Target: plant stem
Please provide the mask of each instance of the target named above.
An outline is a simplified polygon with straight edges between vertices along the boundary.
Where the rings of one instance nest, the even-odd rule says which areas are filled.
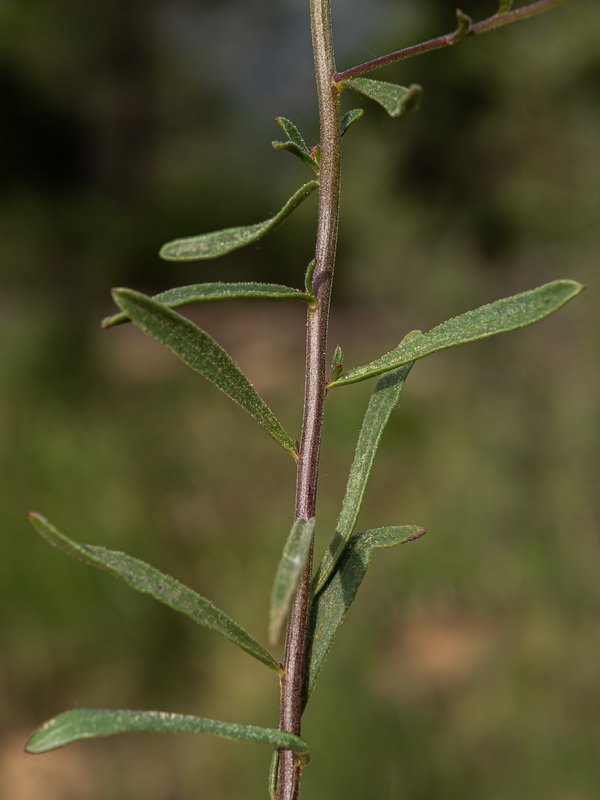
[[[295,513],[295,519],[309,519],[315,516],[317,483],[326,383],[327,330],[337,241],[340,185],[340,117],[339,94],[333,83],[335,71],[331,25],[330,0],[310,0],[310,15],[319,107],[321,160],[317,232],[315,255],[316,264],[313,276],[313,290],[317,303],[307,310],[307,324],[305,391],[302,433],[297,471]],[[280,701],[280,729],[301,735],[302,698],[305,669],[305,654],[311,595],[312,551],[290,612],[287,631]],[[281,750],[277,799],[282,800],[297,800],[302,763],[292,751]]]
[[[455,32],[438,37],[419,44],[410,46],[356,66],[335,75],[335,81],[339,82],[357,77],[371,71],[408,58],[455,44],[463,39],[493,30],[511,23],[532,17],[563,4],[567,0],[538,0],[538,1],[502,14],[496,14],[482,21],[471,24],[466,32],[461,31],[461,27]]]

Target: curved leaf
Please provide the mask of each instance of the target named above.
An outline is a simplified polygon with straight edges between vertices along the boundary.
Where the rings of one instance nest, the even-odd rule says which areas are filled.
[[[277,284],[253,282],[239,282],[235,283],[216,282],[183,286],[162,292],[152,297],[154,301],[171,308],[175,308],[196,303],[200,303],[231,299],[295,299],[310,303],[314,303],[314,298],[301,290]],[[108,328],[130,321],[126,314],[120,313],[104,319],[101,324],[103,328]]]
[[[445,349],[530,325],[552,314],[578,295],[586,287],[572,280],[559,280],[529,291],[485,305],[446,321],[430,331],[411,341],[404,341],[394,350],[368,364],[350,370],[331,383],[328,388],[364,380]]]
[[[413,365],[409,364],[382,377],[377,383],[369,402],[360,431],[353,462],[350,470],[345,493],[334,536],[314,578],[315,593],[319,591],[328,579],[335,567],[353,532],[378,447],[385,427],[393,410],[397,404],[406,378]],[[414,332],[404,339],[420,333]]]
[[[161,249],[159,255],[164,259],[170,261],[184,261],[210,259],[224,255],[258,240],[270,232],[287,218],[319,185],[318,180],[313,180],[300,187],[275,216],[265,221],[250,225],[231,228],[176,240],[166,243]]]
[[[319,170],[319,163],[313,156],[300,132],[294,123],[284,117],[279,117],[275,119],[284,132],[288,137],[288,141],[273,141],[272,145],[275,149],[288,151],[299,158],[318,174]]]
[[[424,535],[426,530],[418,526],[381,527],[353,535],[347,544],[332,576],[321,592],[316,595],[312,602],[309,621],[306,670],[303,703],[307,703],[334,639],[357,592],[371,561],[373,548],[387,548],[412,541]]]
[[[269,640],[272,645],[278,644],[280,640],[281,630],[286,619],[301,576],[307,561],[312,545],[315,526],[315,517],[309,520],[299,519],[294,523],[285,545],[276,573],[272,590],[270,606]]]
[[[296,459],[293,441],[238,366],[222,347],[215,342],[207,333],[182,316],[144,295],[128,289],[114,289],[113,294],[114,301],[130,319],[142,330],[156,339],[167,347],[184,362],[208,379],[245,410],[288,452]]]
[[[207,733],[224,738],[265,744],[292,750],[302,757],[306,763],[309,759],[309,749],[304,740],[292,734],[270,728],[223,722],[194,716],[155,711],[92,709],[78,709],[65,712],[46,722],[31,736],[26,745],[26,751],[35,754],[44,753],[64,746],[77,740],[101,737],[130,732]]]
[[[355,78],[341,81],[340,85],[345,88],[350,88],[368,97],[383,106],[389,115],[394,118],[402,116],[411,111],[417,110],[423,88],[415,84],[407,88],[396,84],[364,78]]]
[[[80,544],[70,539],[56,529],[42,516],[36,513],[29,513],[30,520],[37,532],[50,543],[68,554],[93,566],[98,567],[120,578],[135,590],[149,595],[153,598],[188,617],[198,624],[221,634],[252,656],[280,674],[281,666],[272,655],[238,624],[209,601],[178,581],[143,562],[126,554],[97,546]]]

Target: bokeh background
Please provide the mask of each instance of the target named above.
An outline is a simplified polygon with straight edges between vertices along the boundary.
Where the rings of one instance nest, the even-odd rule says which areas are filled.
[[[0,800],[252,800],[266,797],[268,749],[198,737],[130,736],[80,744],[39,758],[21,753],[28,732],[47,717],[75,706],[157,708],[261,725],[277,724],[277,688],[269,672],[225,641],[44,544],[25,521],[27,509],[39,510],[75,539],[125,550],[179,577],[220,605],[264,641],[271,577],[291,520],[294,475],[291,461],[248,417],[159,346],[129,326],[102,332],[97,322],[111,310],[109,287],[125,284],[149,292],[205,280],[266,280],[300,285],[313,245],[314,197],[267,240],[218,261],[180,266],[159,262],[157,248],[171,238],[269,217],[308,175],[302,164],[270,147],[278,114],[294,119],[312,144],[318,135],[305,0],[116,0],[105,2],[0,0],[0,352],[0,531]],[[600,7],[592,0],[575,0],[548,15],[381,71],[377,77],[426,87],[419,113],[394,122],[375,104],[346,92],[346,107],[363,106],[367,113],[344,139],[342,223],[331,344],[342,343],[349,367],[391,348],[411,328],[426,329],[470,307],[562,277],[577,278],[589,287],[577,301],[533,328],[431,357],[415,366],[382,445],[358,527],[410,523],[426,525],[429,536],[400,550],[377,553],[304,719],[314,758],[304,777],[304,794],[312,800],[471,800],[591,800],[600,794],[599,363],[598,273],[600,192]],[[292,433],[298,433],[301,408],[304,321],[301,307],[252,301],[197,308],[191,316],[228,347]],[[448,0],[334,2],[337,58],[340,69],[454,28],[454,4]],[[333,393],[328,403],[318,514],[318,551],[331,535],[370,386],[364,383]],[[478,19],[495,12],[497,3],[469,0],[462,9]]]

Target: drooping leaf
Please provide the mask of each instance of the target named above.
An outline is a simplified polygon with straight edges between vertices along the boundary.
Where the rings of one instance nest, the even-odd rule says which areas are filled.
[[[90,709],[75,709],[63,713],[46,722],[31,736],[26,745],[26,751],[35,754],[45,753],[81,739],[95,738],[131,732],[190,733],[205,733],[229,739],[260,743],[293,750],[306,761],[310,760],[308,746],[300,737],[274,729],[242,724],[229,723],[193,716],[157,711]]]
[[[281,630],[286,619],[301,576],[307,561],[311,548],[315,526],[315,517],[309,520],[299,519],[294,524],[286,542],[283,551],[276,573],[272,589],[270,606],[269,641],[272,645],[278,644],[280,640]]]
[[[313,180],[301,186],[276,215],[269,219],[255,224],[230,228],[222,230],[175,240],[167,243],[161,248],[159,255],[164,259],[170,261],[187,261],[209,259],[221,256],[252,243],[269,233],[287,218],[319,185],[318,180]]]
[[[250,282],[227,283],[221,282],[215,282],[190,285],[179,287],[154,295],[152,299],[170,308],[176,308],[191,304],[231,299],[292,299],[299,300],[309,303],[314,302],[312,297],[301,290],[277,284]],[[130,321],[126,314],[122,313],[105,318],[102,322],[102,328],[108,328]]]
[[[127,289],[114,289],[113,294],[114,301],[128,317],[142,330],[166,346],[183,361],[211,381],[252,416],[286,451],[296,458],[293,441],[238,366],[222,347],[215,342],[208,334],[189,320],[143,294]]]
[[[425,529],[418,526],[401,526],[380,528],[353,535],[347,544],[333,574],[322,590],[314,597],[311,607],[308,634],[307,657],[307,666],[304,689],[304,706],[308,701],[324,662],[331,648],[335,637],[353,600],[371,562],[373,548],[387,548],[415,540],[425,534]]]
[[[335,381],[329,384],[329,388],[367,379],[402,365],[448,348],[524,327],[543,319],[556,311],[579,294],[584,289],[583,285],[571,280],[559,280],[529,291],[485,305],[446,321],[430,331],[411,341],[403,341],[400,346],[372,362],[345,372]]]
[[[29,513],[30,520],[37,532],[49,542],[69,555],[108,572],[120,578],[135,590],[148,595],[191,619],[198,624],[221,634],[245,651],[280,674],[281,667],[274,657],[248,633],[232,619],[206,599],[175,579],[163,573],[140,560],[123,553],[96,546],[77,543],[61,533],[42,516],[36,513]]]
[[[352,89],[359,92],[382,105],[390,116],[395,118],[417,109],[422,91],[421,87],[415,84],[407,88],[396,84],[364,78],[356,78],[341,81],[341,86]]]
[[[364,115],[364,109],[352,109],[344,114],[341,119],[341,136],[343,136],[351,125],[359,119]]]
[[[397,404],[406,378],[413,365],[409,364],[383,376],[377,383],[369,402],[360,431],[353,462],[350,471],[340,513],[337,522],[334,536],[323,558],[313,581],[314,591],[317,592],[322,588],[334,569],[353,532],[377,451],[383,432],[393,410]]]

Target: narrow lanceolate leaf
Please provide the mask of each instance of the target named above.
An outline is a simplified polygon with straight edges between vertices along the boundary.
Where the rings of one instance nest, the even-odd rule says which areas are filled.
[[[335,533],[316,574],[313,583],[316,593],[322,588],[334,569],[353,532],[377,451],[383,432],[393,410],[397,404],[406,378],[413,364],[409,364],[382,377],[377,383],[370,399],[359,435],[354,458],[350,471],[340,513],[337,521]]]
[[[364,115],[364,109],[352,109],[344,114],[341,119],[341,123],[340,128],[341,132],[341,136],[343,136],[351,125],[359,119]]]
[[[296,459],[293,441],[238,366],[222,347],[215,342],[207,333],[182,316],[144,295],[128,289],[114,289],[113,294],[114,301],[128,317],[142,330],[163,344],[188,365],[208,379],[245,410],[287,451]]]
[[[64,746],[77,740],[101,737],[130,732],[189,733],[205,733],[228,739],[259,743],[294,750],[306,763],[309,759],[308,746],[300,737],[274,729],[242,724],[229,723],[193,716],[156,711],[93,709],[78,709],[65,712],[43,724],[30,738],[26,745],[26,751],[35,754],[44,753]]]
[[[250,225],[231,228],[176,240],[167,243],[160,249],[160,255],[163,259],[171,261],[185,261],[209,259],[221,256],[252,243],[269,233],[287,218],[320,184],[316,179],[302,186],[287,202],[275,216],[265,221]]]
[[[394,350],[368,364],[350,370],[331,383],[328,388],[364,380],[441,350],[524,327],[543,319],[556,311],[579,294],[586,287],[572,280],[559,280],[529,291],[485,305],[444,322],[430,331],[411,341],[404,341]]]
[[[294,523],[285,545],[276,573],[271,595],[269,629],[269,642],[273,645],[279,644],[282,628],[286,619],[301,576],[307,561],[312,544],[315,525],[315,518],[309,520],[299,519]]]
[[[201,303],[232,299],[294,299],[310,303],[314,302],[313,297],[300,290],[277,284],[250,282],[228,283],[216,282],[190,285],[175,288],[155,295],[152,299],[170,308],[175,308],[197,303]],[[102,328],[109,328],[129,321],[126,314],[120,313],[104,319],[102,323]]]
[[[308,701],[318,676],[339,629],[371,562],[373,548],[388,548],[420,538],[426,532],[423,528],[416,526],[401,526],[375,529],[353,535],[345,548],[334,573],[321,592],[316,595],[312,602],[308,629],[307,666],[304,689],[304,706]]]
[[[350,88],[359,92],[382,105],[391,117],[399,117],[418,108],[422,88],[415,84],[407,88],[396,84],[364,78],[356,78],[342,81],[341,85],[345,88]]]
[[[68,554],[93,566],[98,567],[120,578],[131,587],[140,592],[151,596],[160,602],[185,615],[198,624],[221,634],[251,655],[277,672],[281,672],[281,666],[272,655],[238,624],[209,601],[175,579],[150,566],[144,562],[123,553],[96,546],[77,543],[58,531],[41,514],[29,513],[30,520],[37,531],[51,544],[59,548]]]

